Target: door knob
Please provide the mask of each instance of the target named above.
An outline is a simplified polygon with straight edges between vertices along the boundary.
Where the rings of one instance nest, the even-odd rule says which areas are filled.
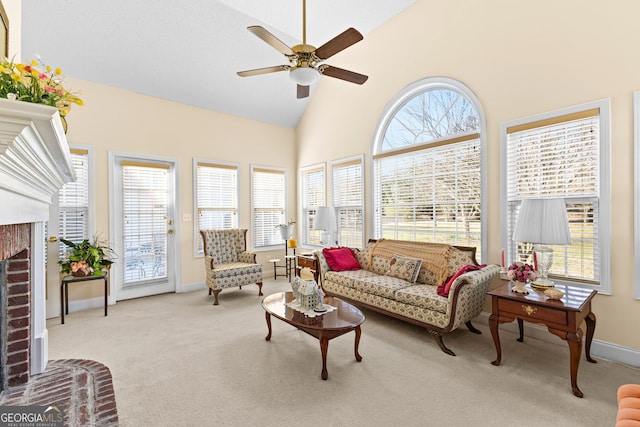
[[[48,238],[48,242],[50,243],[54,243],[58,241],[58,240],[57,236],[51,236]]]
[[[173,234],[173,230],[171,229],[170,229],[166,232],[169,234]]]

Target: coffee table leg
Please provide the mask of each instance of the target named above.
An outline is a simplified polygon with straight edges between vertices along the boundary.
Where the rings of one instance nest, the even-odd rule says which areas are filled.
[[[329,340],[327,336],[323,335],[321,335],[320,339],[320,343],[322,358],[322,371],[321,376],[322,380],[327,380],[328,376],[328,373],[326,365],[327,354],[328,350],[328,346]]]
[[[359,325],[355,328],[355,343],[354,347],[355,355],[356,360],[359,362],[362,360],[362,356],[360,355],[358,351],[360,338],[361,336],[361,329]]]
[[[265,340],[269,341],[271,338],[272,332],[271,321],[271,317],[269,313],[267,312],[265,312],[266,321],[268,328],[268,334],[265,338]]]

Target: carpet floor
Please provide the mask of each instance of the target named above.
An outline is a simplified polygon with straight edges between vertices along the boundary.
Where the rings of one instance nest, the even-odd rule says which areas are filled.
[[[640,369],[605,360],[592,365],[582,357],[577,383],[586,396],[581,399],[572,395],[569,377],[569,352],[565,341],[553,344],[525,337],[525,343],[517,343],[514,334],[501,330],[502,366],[491,366],[495,350],[487,325],[475,322],[482,335],[472,334],[464,327],[444,337],[445,342],[458,356],[452,357],[442,352],[426,330],[367,310],[359,350],[364,359],[358,364],[353,355],[353,333],[330,340],[327,365],[330,379],[322,382],[319,341],[274,318],[272,341],[265,341],[267,327],[256,285],[221,292],[219,306],[214,306],[206,291],[161,295],[119,302],[110,308],[106,318],[101,308],[71,313],[62,326],[58,319],[48,319],[49,359],[90,359],[105,364],[112,372],[120,426],[290,426],[313,425],[338,426],[581,426],[613,426],[617,412],[616,391],[621,384],[640,381]],[[286,279],[264,281],[264,295],[291,289]]]

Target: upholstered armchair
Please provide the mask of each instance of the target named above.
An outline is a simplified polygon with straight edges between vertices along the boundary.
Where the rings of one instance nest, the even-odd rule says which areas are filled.
[[[204,246],[204,259],[206,275],[206,283],[209,288],[209,295],[214,294],[214,305],[218,305],[218,295],[222,289],[236,287],[254,283],[258,285],[259,291],[258,295],[262,297],[262,265],[256,263],[256,253],[246,252],[246,237],[247,229],[224,229],[222,230],[201,230]]]

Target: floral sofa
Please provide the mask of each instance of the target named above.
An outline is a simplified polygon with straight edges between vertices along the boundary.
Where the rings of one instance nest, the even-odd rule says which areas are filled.
[[[455,356],[454,352],[445,346],[441,337],[463,324],[473,333],[481,333],[470,322],[481,313],[491,279],[500,272],[499,265],[478,266],[475,257],[475,248],[419,242],[411,242],[381,239],[369,241],[363,251],[351,250],[358,262],[353,265],[342,263],[338,272],[331,268],[325,254],[330,255],[327,249],[315,252],[319,262],[323,291],[329,295],[336,296],[355,304],[426,328],[434,338],[443,352]]]
[[[201,230],[204,246],[204,260],[206,276],[206,284],[209,288],[209,296],[213,291],[214,299],[214,305],[218,305],[218,295],[222,289],[234,287],[240,288],[244,285],[256,283],[260,289],[258,295],[262,297],[262,265],[256,262],[256,253],[246,252],[246,237],[247,229],[231,229],[215,230]]]

